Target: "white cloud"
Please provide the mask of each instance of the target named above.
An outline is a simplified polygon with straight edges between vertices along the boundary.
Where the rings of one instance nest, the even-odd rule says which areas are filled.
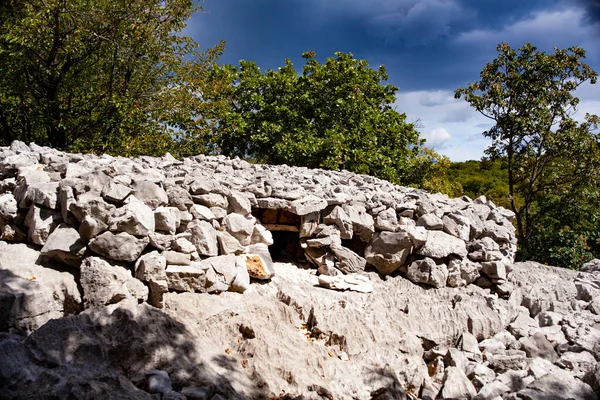
[[[461,33],[454,39],[454,43],[460,45],[487,45],[505,42],[514,47],[519,47],[525,43],[530,42],[540,49],[551,50],[555,47],[566,48],[576,44],[591,51],[596,49],[596,38],[593,26],[584,23],[585,17],[585,11],[581,8],[566,8],[561,10],[543,11],[537,11],[533,12],[525,18],[507,25],[499,30],[478,29]]]
[[[442,127],[440,127],[427,132],[423,136],[426,140],[426,146],[427,146],[433,149],[441,149],[445,147],[445,144],[453,137]]]
[[[433,147],[440,153],[446,155],[454,161],[462,161],[472,159],[480,159],[489,142],[489,140],[480,135],[485,129],[480,126],[484,124],[490,125],[490,121],[472,108],[463,100],[454,98],[453,91],[443,90],[435,90],[433,91],[416,91],[399,93],[395,104],[397,111],[406,113],[408,121],[414,121],[418,119],[423,127],[419,129],[423,138],[427,139],[426,146]]]
[[[463,99],[454,99],[453,91],[433,90],[431,91],[416,91],[399,93],[395,105],[398,112],[406,113],[408,121],[413,122],[418,120],[422,126],[419,130],[427,141],[426,146],[433,148],[440,153],[446,155],[453,161],[461,161],[481,158],[484,154],[484,150],[491,144],[491,140],[481,134],[494,125],[494,121],[483,116],[475,110]],[[582,121],[586,113],[600,114],[600,90],[598,90],[598,85],[584,84],[574,93],[581,100],[574,117],[577,121]]]

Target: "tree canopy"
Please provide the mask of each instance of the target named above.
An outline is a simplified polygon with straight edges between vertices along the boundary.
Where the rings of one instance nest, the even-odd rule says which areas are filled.
[[[496,124],[483,134],[493,141],[486,153],[493,159],[501,159],[506,162],[509,205],[516,215],[517,235],[523,253],[543,257],[544,248],[535,249],[534,243],[541,244],[539,236],[550,219],[564,221],[559,226],[573,230],[584,228],[583,220],[575,218],[567,222],[563,208],[569,203],[599,198],[596,194],[600,183],[600,149],[596,131],[599,120],[598,116],[588,115],[582,124],[571,118],[580,100],[571,93],[584,82],[596,83],[598,75],[592,68],[582,62],[586,52],[578,47],[557,50],[552,54],[539,51],[529,43],[517,50],[502,42],[497,49],[498,57],[485,66],[478,81],[455,91],[455,97],[464,99],[483,115],[493,120]]]
[[[231,83],[226,90],[218,93],[214,100],[227,100],[229,110],[219,118],[214,139],[218,149],[226,155],[250,158],[260,162],[322,168],[338,170],[345,169],[359,173],[370,174],[398,183],[411,183],[420,179],[414,175],[423,142],[414,126],[406,121],[406,116],[394,110],[396,87],[384,83],[388,77],[383,66],[375,70],[370,68],[366,60],[355,59],[352,54],[337,53],[322,64],[317,61],[314,52],[307,52],[302,55],[306,62],[301,75],[297,73],[291,61],[287,59],[282,67],[262,73],[254,62],[241,61],[238,66],[225,66],[214,75]]]
[[[47,145],[62,149],[130,154],[161,154],[178,146],[189,150],[210,127],[211,113],[219,105],[203,101],[203,95],[217,89],[219,83],[214,81],[207,87],[204,77],[222,50],[222,44],[202,52],[191,38],[181,35],[185,22],[198,8],[192,0],[5,0],[0,6],[0,127],[4,144],[15,139]]]

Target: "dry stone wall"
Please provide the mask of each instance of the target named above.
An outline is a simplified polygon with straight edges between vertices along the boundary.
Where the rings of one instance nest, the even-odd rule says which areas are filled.
[[[435,287],[462,286],[472,283],[508,296],[512,288],[506,279],[512,268],[516,245],[511,211],[496,206],[484,197],[451,199],[446,196],[394,185],[373,177],[351,173],[267,165],[254,165],[242,160],[200,155],[179,161],[169,155],[161,158],[141,157],[137,159],[64,153],[50,148],[15,141],[0,150],[0,197],[1,239],[10,242],[25,242],[40,246],[43,255],[81,270],[85,304],[90,306],[114,303],[125,297],[139,298],[160,307],[162,294],[170,290],[208,292],[245,291],[251,279],[269,279],[273,273],[268,246],[274,245],[273,232],[290,232],[307,260],[317,269],[322,287],[372,291],[369,280],[359,274],[368,267],[374,267],[382,275],[401,273],[412,282]],[[108,285],[106,273],[119,288],[116,296],[102,295],[99,287]]]
[[[61,398],[266,399],[506,399],[596,399],[600,391],[600,261],[589,262],[579,272],[550,267],[531,262],[513,264],[515,241],[510,212],[484,199],[450,199],[353,173],[248,164],[242,160],[200,156],[179,161],[171,157],[129,159],[116,157],[69,154],[16,141],[0,151],[0,398]],[[304,261],[308,264],[274,263],[271,256]]]

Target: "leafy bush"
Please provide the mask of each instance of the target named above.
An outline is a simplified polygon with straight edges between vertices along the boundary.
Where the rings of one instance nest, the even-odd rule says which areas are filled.
[[[383,65],[376,70],[369,68],[367,61],[355,59],[352,54],[337,53],[323,64],[317,62],[314,52],[305,52],[302,57],[307,61],[302,74],[298,74],[289,59],[277,71],[269,70],[263,74],[254,62],[241,61],[239,67],[229,66],[213,71],[216,78],[231,82],[227,89],[219,93],[213,100],[227,99],[231,108],[219,117],[213,140],[221,152],[227,155],[250,158],[260,162],[339,170],[343,169],[376,176],[397,183],[414,183],[423,177],[415,176],[423,141],[412,124],[406,122],[406,116],[393,110],[397,87],[380,84],[388,78]]]

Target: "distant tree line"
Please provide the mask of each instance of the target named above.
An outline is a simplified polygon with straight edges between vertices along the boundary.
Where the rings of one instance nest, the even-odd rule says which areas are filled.
[[[225,44],[202,50],[192,38],[182,35],[186,22],[199,8],[193,0],[7,0],[0,3],[0,144],[6,145],[16,139],[69,151],[126,155],[162,155],[167,151],[178,157],[202,153],[244,157],[250,161],[351,171],[372,175],[397,183],[455,195],[466,194],[473,197],[483,194],[514,211],[521,256],[574,268],[597,253],[600,158],[597,135],[598,117],[590,114],[582,124],[571,118],[579,100],[571,94],[583,82],[595,83],[598,75],[582,61],[586,51],[576,47],[547,54],[528,44],[517,50],[503,43],[498,46],[498,57],[482,69],[481,80],[456,91],[456,98],[463,98],[495,124],[485,135],[493,140],[485,161],[456,163],[426,147],[417,127],[393,107],[398,88],[388,84],[385,67],[371,68],[366,60],[357,59],[351,54],[337,53],[320,64],[314,52],[303,53],[305,63],[300,74],[288,59],[280,69],[262,72],[254,62],[242,61],[236,66],[217,63]]]

